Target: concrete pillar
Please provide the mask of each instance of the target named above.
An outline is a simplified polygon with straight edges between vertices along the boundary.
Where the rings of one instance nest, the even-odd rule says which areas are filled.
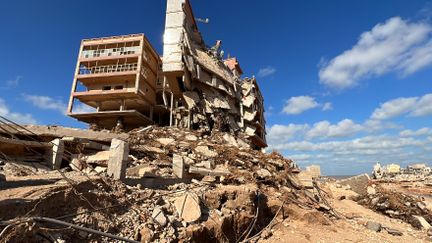
[[[111,140],[110,155],[108,162],[108,166],[107,171],[108,176],[112,176],[115,180],[121,180],[125,178],[126,174],[126,167],[128,159],[129,153],[129,144],[121,140],[115,138]]]
[[[52,145],[53,145],[51,151],[48,152],[51,153],[51,159],[52,165],[52,169],[56,170],[61,168],[62,158],[63,160],[64,148],[64,141],[60,139],[53,139],[55,140],[51,141]]]
[[[185,166],[184,161],[182,156],[177,154],[173,154],[173,165],[172,163],[173,169],[173,173],[179,178],[185,178]]]

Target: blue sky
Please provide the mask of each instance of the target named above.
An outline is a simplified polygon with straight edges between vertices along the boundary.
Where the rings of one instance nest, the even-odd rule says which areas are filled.
[[[209,46],[218,39],[222,39],[224,52],[238,57],[246,76],[257,75],[265,100],[269,147],[295,159],[301,166],[320,164],[325,174],[353,174],[370,171],[374,162],[391,163],[431,162],[432,130],[431,124],[432,108],[432,1],[372,1],[266,1],[205,1],[191,0],[196,17],[210,18],[210,24],[199,26]],[[162,38],[164,26],[165,1],[133,0],[122,3],[110,0],[100,1],[32,1],[16,0],[0,2],[0,42],[2,47],[0,63],[0,113],[22,123],[55,124],[78,127],[86,126],[64,115],[74,71],[80,39],[134,33],[145,33],[158,52],[162,54]]]

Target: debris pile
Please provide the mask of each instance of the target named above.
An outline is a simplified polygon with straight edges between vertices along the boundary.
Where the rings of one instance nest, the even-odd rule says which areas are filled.
[[[414,227],[418,229],[429,229],[430,227],[429,223],[432,223],[432,213],[430,209],[428,209],[423,201],[412,196],[395,191],[388,190],[374,184],[374,185],[367,187],[367,193],[360,195],[357,199],[358,203],[390,217],[402,220],[409,223]]]
[[[293,172],[296,168],[295,163],[275,152],[267,154],[251,149],[242,133],[234,134],[216,131],[208,132],[166,127],[146,127],[131,131],[128,135],[127,142],[111,142],[111,147],[100,141],[100,148],[73,150],[70,145],[65,146],[65,154],[71,154],[63,158],[61,170],[45,173],[62,175],[50,183],[52,187],[40,193],[39,199],[9,200],[0,205],[0,219],[4,225],[1,238],[8,242],[36,241],[44,239],[71,241],[77,239],[87,241],[111,241],[115,239],[132,242],[147,242],[156,241],[165,242],[182,241],[239,242],[271,236],[270,227],[289,216],[289,210],[283,210],[288,204],[318,212],[322,211],[331,218],[338,217],[326,200],[326,195],[315,182],[313,190],[306,190]],[[124,164],[124,168],[118,168],[110,176],[110,165],[115,156]],[[117,180],[112,180],[116,173],[124,169],[124,175]],[[14,177],[6,173],[8,181]],[[68,139],[78,144],[79,139]]]

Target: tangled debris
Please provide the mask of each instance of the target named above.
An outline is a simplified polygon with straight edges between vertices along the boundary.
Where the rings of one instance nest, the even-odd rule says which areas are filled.
[[[295,163],[275,152],[267,154],[251,149],[242,138],[242,134],[235,135],[214,131],[212,133],[165,127],[148,127],[130,132],[128,142],[130,151],[126,167],[126,177],[123,182],[110,179],[105,171],[111,151],[101,151],[90,154],[76,154],[72,157],[78,159],[81,170],[76,166],[76,159],[69,162],[70,169],[57,179],[54,186],[41,195],[39,199],[3,202],[0,206],[0,215],[3,225],[1,236],[2,242],[41,241],[45,239],[70,242],[79,241],[95,241],[108,242],[114,240],[101,233],[106,233],[134,241],[149,242],[176,242],[180,241],[209,242],[237,242],[254,240],[264,236],[269,236],[268,229],[284,218],[289,217],[288,210],[284,211],[285,206],[291,204],[317,212],[322,211],[330,217],[337,217],[325,199],[325,192],[318,190],[306,190],[298,181],[292,171],[296,168]],[[72,224],[68,226],[56,224],[52,219]],[[177,162],[181,164],[181,171],[176,168]]]

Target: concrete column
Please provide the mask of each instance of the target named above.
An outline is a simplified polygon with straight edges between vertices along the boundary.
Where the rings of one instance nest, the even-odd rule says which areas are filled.
[[[173,101],[174,103],[173,97],[173,93],[171,92],[170,108],[170,126],[172,126],[173,112]]]
[[[182,156],[177,154],[173,154],[173,162],[172,166],[173,168],[173,172],[177,177],[182,179],[185,178],[185,166],[184,161]]]
[[[110,156],[109,158],[107,172],[108,176],[112,176],[115,180],[121,180],[125,178],[126,174],[126,167],[128,159],[129,153],[129,144],[121,140],[114,138],[111,142],[110,152]]]
[[[52,168],[55,170],[57,170],[61,168],[62,158],[63,160],[64,148],[64,141],[60,139],[53,139],[55,140],[51,141],[52,145],[51,156]]]

